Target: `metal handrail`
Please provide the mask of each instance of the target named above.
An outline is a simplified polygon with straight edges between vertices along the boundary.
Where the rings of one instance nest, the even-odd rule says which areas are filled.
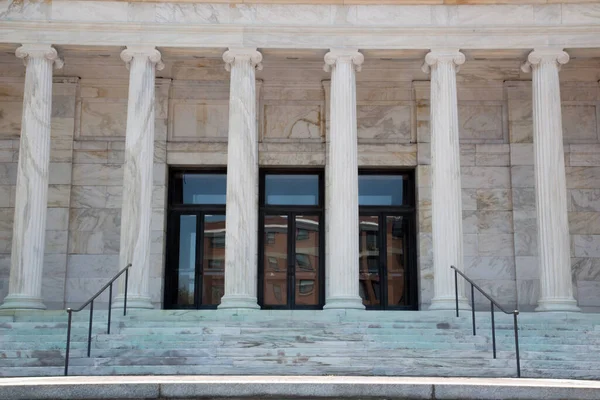
[[[129,268],[133,265],[130,263],[113,277],[113,278],[85,303],[77,309],[67,308],[66,311],[68,314],[67,339],[66,346],[65,362],[64,375],[67,376],[68,374],[71,334],[72,316],[73,312],[79,312],[89,305],[90,305],[90,312],[88,334],[87,357],[90,357],[91,349],[91,339],[93,319],[94,300],[104,292],[109,287],[109,298],[108,317],[107,334],[110,334],[113,285],[114,281],[120,277],[125,272],[125,284],[123,310],[123,315],[126,316],[127,306],[127,292]]]
[[[496,359],[496,342],[495,331],[494,306],[507,315],[513,314],[513,323],[515,342],[515,352],[517,372],[517,377],[521,377],[519,348],[518,325],[518,317],[519,311],[515,310],[510,312],[506,310],[496,301],[462,272],[452,265],[450,268],[454,270],[455,280],[455,290],[456,312],[456,316],[459,317],[458,279],[459,273],[471,286],[471,301],[472,317],[473,335],[476,335],[475,313],[474,292],[475,288],[485,297],[490,301],[491,322],[493,349],[493,358]]]

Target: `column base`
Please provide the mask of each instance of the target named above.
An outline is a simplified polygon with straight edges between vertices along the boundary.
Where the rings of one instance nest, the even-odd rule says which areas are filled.
[[[365,308],[360,297],[331,297],[326,300],[326,303],[323,308],[324,310],[329,309],[353,309],[364,310]]]
[[[428,309],[430,311],[451,310],[456,311],[456,298],[454,297],[449,298],[445,297],[438,297],[432,299],[430,305]],[[459,310],[472,310],[466,298],[459,298]]]
[[[537,312],[581,312],[581,309],[577,306],[577,302],[572,298],[552,298],[550,299],[544,299],[538,301],[538,307],[534,310]]]
[[[150,297],[147,296],[131,295],[128,294],[127,299],[127,309],[154,309],[154,306],[152,305]],[[112,307],[114,309],[123,309],[124,303],[124,295],[119,295],[113,300]]]
[[[218,309],[258,309],[260,308],[257,303],[257,299],[256,297],[237,295],[226,295],[222,297],[221,302],[218,307]]]
[[[14,295],[9,295],[4,299],[4,303],[0,307],[0,309],[30,309],[45,310],[46,308],[41,298],[24,295],[12,294]]]

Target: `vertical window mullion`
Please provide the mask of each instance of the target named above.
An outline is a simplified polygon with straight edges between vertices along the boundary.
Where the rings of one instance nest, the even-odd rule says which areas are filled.
[[[287,213],[288,219],[288,258],[287,262],[288,266],[288,275],[287,279],[288,295],[288,304],[291,309],[295,308],[296,267],[296,221],[295,221],[297,213],[291,212]]]
[[[194,307],[199,308],[202,304],[202,300],[203,292],[202,287],[203,283],[203,279],[202,275],[203,271],[203,255],[204,251],[203,247],[204,241],[204,212],[200,212],[196,214],[196,227],[197,231],[196,236],[196,248],[195,279],[196,283],[194,296],[195,300]]]

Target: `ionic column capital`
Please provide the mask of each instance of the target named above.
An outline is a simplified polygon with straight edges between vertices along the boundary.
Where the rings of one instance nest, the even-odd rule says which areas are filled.
[[[155,65],[156,70],[162,70],[164,67],[161,54],[154,46],[127,46],[127,48],[121,52],[120,56],[122,60],[126,63],[126,67],[129,69],[131,61],[135,58],[146,58]]]
[[[355,49],[331,49],[324,57],[325,64],[323,69],[327,72],[330,72],[332,66],[339,62],[350,63],[354,66],[356,71],[360,73],[364,59],[364,55]]]
[[[225,63],[225,68],[227,71],[231,71],[231,65],[236,61],[250,61],[251,65],[253,66],[258,70],[262,70],[262,54],[255,48],[229,48],[223,55],[223,59]]]
[[[446,63],[452,63],[457,68],[465,62],[465,58],[464,54],[459,51],[459,49],[432,49],[425,57],[421,70],[426,73],[430,73],[431,67],[437,64]]]
[[[62,68],[64,64],[63,60],[59,58],[58,54],[55,48],[50,45],[46,44],[24,44],[15,50],[15,54],[17,58],[23,59],[24,64],[27,65],[28,59],[33,58],[44,58],[47,60],[52,62],[54,66],[58,69]]]
[[[547,48],[545,49],[536,49],[529,53],[527,60],[521,66],[522,71],[527,73],[531,72],[532,68],[543,63],[554,63],[559,69],[562,64],[566,64],[570,58],[568,54],[561,48]]]

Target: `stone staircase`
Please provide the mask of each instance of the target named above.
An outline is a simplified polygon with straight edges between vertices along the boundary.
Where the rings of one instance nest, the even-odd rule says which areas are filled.
[[[516,375],[512,316],[496,313],[497,359],[493,359],[489,313],[477,313],[477,336],[472,336],[470,313],[464,312],[458,319],[452,312],[302,311],[213,311],[151,310],[130,312],[126,317],[113,312],[111,336],[106,334],[106,311],[95,311],[91,358],[86,357],[88,312],[74,314],[69,374],[76,375],[333,375],[511,377]],[[600,314],[526,313],[519,317],[522,377],[600,379]],[[64,311],[26,312],[4,312],[0,316],[0,376],[46,376],[63,374],[67,315]]]

